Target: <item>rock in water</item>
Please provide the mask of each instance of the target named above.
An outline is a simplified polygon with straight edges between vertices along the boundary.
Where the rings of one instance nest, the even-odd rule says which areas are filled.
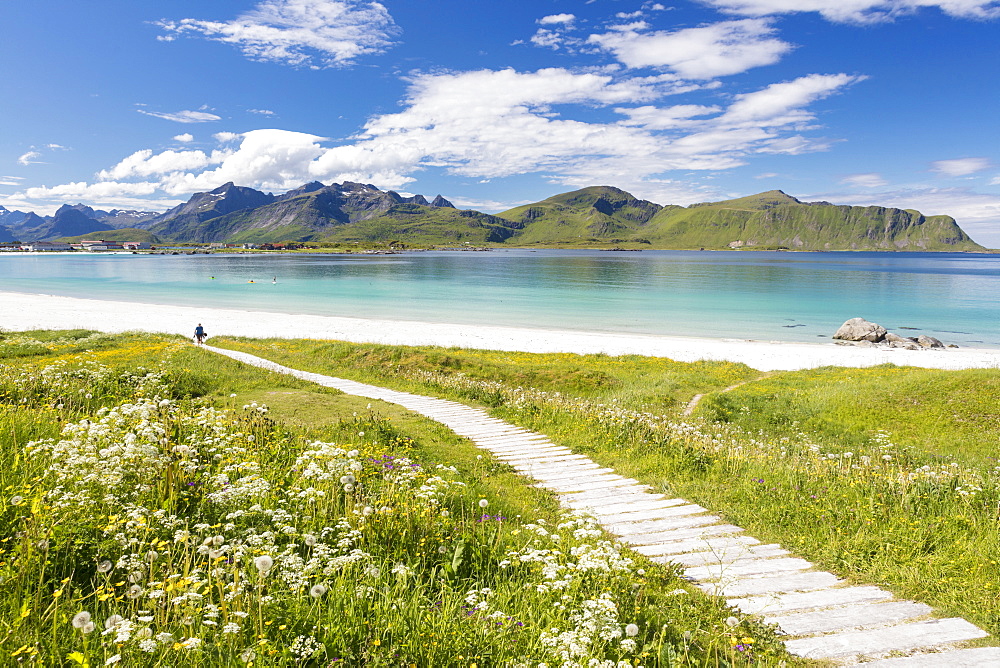
[[[886,337],[887,330],[883,327],[875,323],[870,322],[859,317],[848,320],[838,329],[832,338],[849,341],[869,341],[874,343],[882,341]]]

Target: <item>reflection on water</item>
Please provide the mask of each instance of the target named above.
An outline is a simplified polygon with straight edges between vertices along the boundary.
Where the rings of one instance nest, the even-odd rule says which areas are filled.
[[[1000,347],[997,318],[1000,313],[1000,256],[965,254],[857,253],[513,251],[487,252],[433,252],[386,256],[290,255],[224,255],[168,256],[116,255],[0,256],[2,290],[169,304],[234,307],[280,312],[626,332],[809,341],[827,339],[846,318],[861,316],[892,329],[911,326],[950,342]]]

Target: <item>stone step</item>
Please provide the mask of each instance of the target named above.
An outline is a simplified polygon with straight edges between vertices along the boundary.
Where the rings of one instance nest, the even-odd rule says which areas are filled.
[[[751,577],[776,575],[784,572],[802,571],[813,568],[812,564],[804,559],[793,557],[779,557],[775,558],[752,559],[733,563],[714,564],[687,568],[684,572],[686,576],[700,581],[718,580],[722,583],[739,582]]]
[[[633,487],[637,489],[646,489],[646,486],[631,478],[618,478],[620,479],[584,482],[569,482],[539,483],[534,486],[544,488],[559,492],[589,491],[593,490],[629,487]]]
[[[895,624],[931,614],[930,606],[910,601],[888,601],[890,602],[860,604],[851,606],[778,616],[765,616],[765,620],[770,623],[776,623],[783,632],[790,636],[814,635],[850,629],[865,629]]]
[[[896,651],[910,651],[933,646],[985,637],[987,633],[964,619],[958,618],[948,618],[916,622],[872,630],[847,632],[786,641],[786,648],[793,654],[807,658],[826,659],[866,656],[879,656]]]
[[[518,455],[514,456],[494,455],[499,459],[510,462],[533,463],[542,463],[571,462],[583,460],[589,461],[585,456],[570,454],[552,454],[540,453],[535,456],[529,455]]]
[[[501,449],[507,447],[512,447],[518,445],[530,445],[549,441],[548,437],[538,434],[533,434],[529,432],[512,433],[508,433],[501,435],[483,436],[473,431],[470,438],[474,438],[477,442]]]
[[[759,540],[750,536],[726,535],[730,532],[722,532],[722,536],[705,532],[715,527],[705,527],[698,535],[650,545],[637,545],[633,549],[637,552],[649,557],[680,555],[687,553],[695,553],[702,554],[705,549],[716,550],[734,549],[745,546],[752,546],[761,544]],[[724,527],[733,525],[715,525]]]
[[[565,495],[560,495],[558,500],[562,506],[573,510],[593,514],[594,509],[609,504],[620,505],[624,503],[645,503],[664,499],[663,495],[654,494],[645,490],[633,491],[621,488],[613,488],[609,490],[596,490],[602,493],[599,497],[592,492],[578,493],[574,500],[567,500]],[[614,492],[610,494],[603,493],[609,491]]]
[[[795,611],[800,611],[888,600],[893,598],[893,594],[874,586],[857,586],[837,588],[805,593],[792,593],[780,595],[770,595],[749,597],[729,600],[729,604],[747,614],[756,614],[773,615]]]
[[[744,531],[740,527],[729,524],[713,524],[702,526],[683,528],[651,534],[628,536],[621,537],[622,541],[636,547],[643,546],[652,546],[690,538],[703,538],[709,536],[714,536],[738,533]]]
[[[573,454],[571,450],[562,446],[557,446],[553,444],[546,444],[536,447],[529,448],[525,447],[512,448],[507,450],[501,450],[493,448],[488,448],[494,456],[499,459],[524,458],[536,458],[548,455],[569,454]]]
[[[661,533],[674,529],[700,526],[720,522],[721,518],[713,515],[694,514],[675,518],[640,522],[612,523],[605,523],[607,530],[622,536],[643,535]]]
[[[582,455],[566,455],[557,453],[552,455],[545,454],[541,454],[536,457],[528,455],[519,455],[515,457],[507,457],[499,455],[493,455],[500,460],[506,462],[512,466],[519,464],[552,464],[565,463],[569,464],[583,460],[590,461]]]
[[[724,548],[701,552],[692,552],[661,557],[666,561],[689,567],[729,564],[738,564],[750,560],[769,558],[788,555],[789,551],[782,548],[778,544],[759,545],[740,543],[735,543]]]
[[[549,442],[548,437],[532,435],[525,433],[508,433],[501,435],[485,436],[478,432],[474,432],[470,431],[462,435],[469,438],[479,444],[487,446],[491,448],[504,449],[512,447],[527,446],[533,445],[537,443],[545,443]]]
[[[960,649],[886,659],[863,664],[864,668],[1000,668],[1000,647],[984,647],[976,648]]]
[[[769,577],[748,578],[739,582],[707,583],[698,583],[698,587],[709,594],[730,597],[737,597],[756,596],[768,593],[786,593],[817,590],[833,587],[844,582],[831,573],[819,571],[807,571],[805,572],[795,572]]]
[[[583,462],[572,462],[564,464],[548,465],[531,464],[513,465],[513,467],[524,475],[531,477],[538,475],[556,473],[561,473],[577,475],[579,474],[603,470],[599,465],[593,463]]]
[[[605,504],[593,505],[587,507],[595,516],[600,515],[613,515],[617,513],[647,510],[651,510],[664,509],[680,505],[685,505],[689,503],[685,500],[681,499],[665,499],[661,500],[657,499],[644,499],[623,503],[617,503],[613,502]]]
[[[579,470],[574,467],[572,470],[557,470],[536,473],[533,477],[538,480],[545,482],[549,482],[563,480],[573,480],[579,478],[585,478],[589,476],[595,479],[608,475],[617,475],[613,469],[600,467],[593,469],[587,469]]]
[[[611,513],[607,514],[602,512],[595,513],[596,517],[603,523],[632,523],[690,515],[707,512],[703,507],[693,504],[683,504],[654,510],[646,509],[627,512]]]
[[[611,473],[593,475],[589,476],[577,474],[570,477],[560,477],[555,479],[541,478],[533,486],[553,489],[559,491],[588,491],[583,485],[595,485],[594,489],[602,489],[622,486],[622,481],[637,482],[632,479]]]

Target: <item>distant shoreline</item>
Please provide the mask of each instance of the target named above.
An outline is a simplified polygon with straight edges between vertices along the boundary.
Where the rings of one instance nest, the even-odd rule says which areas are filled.
[[[210,336],[226,335],[265,338],[309,338],[395,345],[427,345],[543,353],[554,352],[665,357],[686,362],[705,360],[739,362],[763,371],[803,369],[824,366],[863,367],[888,363],[940,369],[1000,368],[1000,350],[966,348],[943,350],[919,350],[862,348],[824,343],[796,343],[612,333],[499,326],[451,324],[265,312],[242,309],[174,306],[9,292],[0,292],[0,330],[21,331],[36,329],[90,329],[107,332],[142,331],[178,334],[191,337],[196,324],[202,323]]]

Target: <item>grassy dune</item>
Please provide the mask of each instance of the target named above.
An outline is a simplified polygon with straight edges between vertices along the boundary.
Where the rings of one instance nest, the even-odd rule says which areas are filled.
[[[796,665],[767,628],[698,593],[669,568],[656,566],[611,541],[587,518],[562,514],[552,498],[434,422],[380,402],[374,404],[286,377],[246,367],[171,337],[148,335],[111,336],[76,331],[0,334],[0,653],[6,665],[262,666],[769,665]],[[643,379],[642,361],[576,365],[568,376],[558,358],[534,368],[526,356],[516,364],[494,356],[490,374],[507,373],[550,390],[570,383],[582,394],[616,393],[623,402],[657,400],[666,407],[700,385],[721,387],[748,374],[746,368],[688,369],[666,363],[664,375],[635,384],[613,382],[620,367]],[[424,355],[416,351],[355,350],[374,363],[349,362],[354,370],[390,383],[443,389],[454,376],[450,354],[408,367],[380,368],[386,354]],[[293,342],[283,354],[300,367],[323,367],[325,356],[295,350],[317,344]],[[461,397],[501,391],[476,387],[447,390]],[[279,346],[246,342],[244,346],[278,357]]]

